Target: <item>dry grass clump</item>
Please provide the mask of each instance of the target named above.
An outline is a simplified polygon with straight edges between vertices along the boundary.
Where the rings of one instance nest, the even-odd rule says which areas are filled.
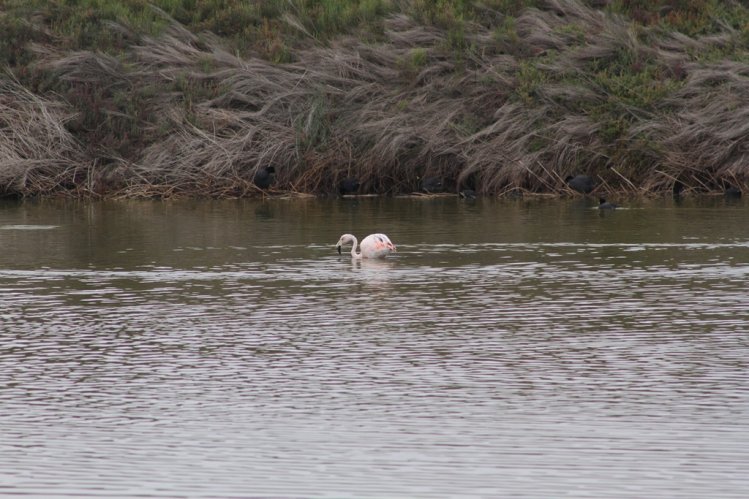
[[[5,194],[44,194],[66,189],[86,189],[90,168],[79,144],[66,127],[66,123],[74,118],[74,112],[60,101],[43,98],[31,92],[17,81],[11,73],[0,74],[0,187]]]
[[[667,178],[677,178],[685,184],[705,188],[728,185],[745,185],[748,180],[749,164],[749,108],[746,104],[749,100],[749,68],[746,64],[730,61],[724,61],[716,64],[688,66],[685,85],[666,100],[663,105],[673,108],[674,112],[643,124],[641,130],[660,144],[663,152],[663,161],[659,168]],[[645,188],[660,188],[659,179],[655,176],[644,184]]]
[[[537,58],[534,63],[516,73],[514,94],[495,111],[493,122],[471,138],[464,150],[467,170],[479,173],[484,190],[491,192],[511,188],[539,191],[564,190],[563,180],[567,175],[582,172],[593,174],[608,188],[644,193],[671,190],[677,179],[689,188],[702,191],[722,188],[726,184],[745,185],[749,178],[746,151],[746,112],[746,64],[697,60],[692,54],[712,54],[740,41],[740,34],[727,28],[724,33],[698,38],[633,26],[625,19],[590,11],[577,2],[559,0],[546,12],[528,10],[516,23],[519,44],[527,51],[540,53],[563,46],[567,49]],[[558,30],[578,38],[562,38],[551,36]]]
[[[2,136],[0,180],[7,191],[26,194],[63,188],[82,193],[111,193],[130,196],[202,195],[223,197],[259,194],[251,179],[261,167],[276,167],[275,190],[330,194],[343,177],[357,177],[364,192],[397,193],[418,191],[421,179],[438,176],[452,192],[467,186],[487,195],[512,191],[565,193],[564,177],[581,172],[596,176],[606,188],[643,193],[669,190],[677,180],[695,191],[747,183],[749,69],[744,62],[730,62],[724,53],[741,48],[741,33],[728,28],[700,37],[633,24],[629,18],[594,9],[577,0],[545,0],[513,17],[493,10],[487,23],[465,21],[447,28],[422,24],[405,14],[388,16],[376,41],[344,36],[296,49],[292,62],[280,63],[231,52],[216,35],[192,33],[176,22],[160,36],[142,36],[119,57],[88,50],[61,52],[42,46],[38,67],[55,75],[68,100],[80,110],[77,119],[70,122],[70,106],[41,98],[10,79],[3,80]],[[287,14],[284,21],[305,33],[304,24]],[[71,130],[88,143],[84,152],[72,137]]]

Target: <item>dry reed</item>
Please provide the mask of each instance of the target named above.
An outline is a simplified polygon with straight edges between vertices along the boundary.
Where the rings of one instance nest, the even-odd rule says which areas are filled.
[[[0,75],[0,185],[4,193],[25,195],[58,191],[61,187],[86,190],[92,165],[85,157],[80,146],[66,127],[66,122],[74,118],[75,113],[60,100],[45,99],[29,91],[10,73]]]
[[[70,89],[94,87],[105,98],[128,89],[157,89],[141,98],[150,113],[135,120],[140,138],[126,155],[100,144],[82,149],[65,126],[74,111],[59,98],[37,96],[9,76],[0,80],[0,183],[7,192],[30,194],[69,189],[81,194],[108,193],[130,196],[208,195],[221,197],[259,194],[251,181],[258,168],[276,166],[276,190],[318,193],[333,192],[340,178],[358,177],[364,192],[397,193],[416,191],[422,177],[440,176],[452,191],[468,186],[488,195],[515,191],[568,193],[563,178],[586,171],[610,188],[639,193],[668,191],[677,180],[696,190],[717,188],[727,183],[746,185],[749,144],[749,65],[736,62],[699,62],[688,54],[724,47],[741,36],[727,28],[720,35],[700,38],[635,27],[627,19],[606,15],[575,0],[548,0],[541,10],[529,9],[516,19],[511,37],[497,37],[496,27],[465,23],[466,51],[453,50],[444,30],[419,25],[404,15],[392,16],[385,24],[384,38],[376,44],[342,36],[326,45],[316,43],[295,53],[295,63],[277,64],[258,58],[242,58],[227,51],[217,37],[191,33],[175,22],[167,34],[157,38],[143,37],[123,61],[92,51],[61,53],[40,47],[41,67],[63,79]],[[604,68],[621,63],[635,74],[643,62],[655,70],[652,101],[623,98],[600,77]],[[118,120],[120,111],[108,108],[101,115]]]

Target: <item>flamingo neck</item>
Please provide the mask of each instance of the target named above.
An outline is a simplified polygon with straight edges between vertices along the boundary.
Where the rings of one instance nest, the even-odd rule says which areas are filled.
[[[358,246],[358,242],[355,236],[352,236],[353,242],[352,244],[351,255],[354,258],[361,258],[361,254],[356,251]]]

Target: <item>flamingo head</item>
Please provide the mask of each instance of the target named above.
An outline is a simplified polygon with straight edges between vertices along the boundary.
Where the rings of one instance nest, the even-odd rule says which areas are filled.
[[[336,245],[336,248],[340,256],[341,253],[342,255],[342,246],[346,244],[353,244],[355,240],[354,236],[350,234],[343,234],[338,241]]]

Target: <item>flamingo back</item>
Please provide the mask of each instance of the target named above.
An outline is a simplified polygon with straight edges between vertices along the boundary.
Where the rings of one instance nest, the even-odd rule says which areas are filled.
[[[365,258],[385,258],[388,254],[396,252],[396,247],[385,234],[378,233],[367,236],[361,243],[361,255]]]

